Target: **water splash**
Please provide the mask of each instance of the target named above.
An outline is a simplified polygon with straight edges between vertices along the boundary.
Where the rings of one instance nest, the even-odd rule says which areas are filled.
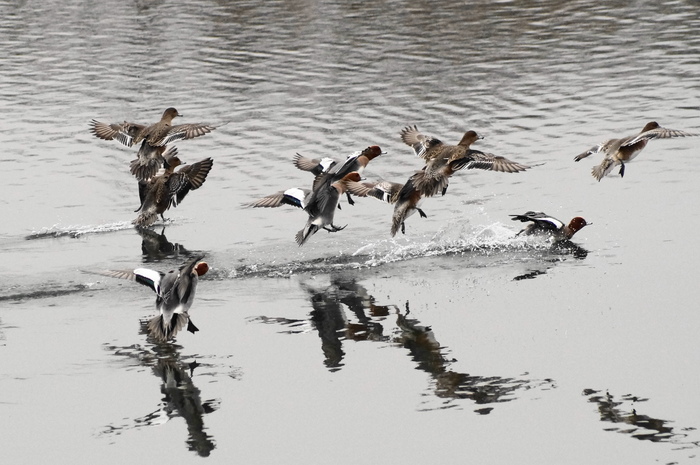
[[[216,279],[233,279],[247,277],[267,277],[271,278],[286,277],[303,273],[328,273],[374,267],[428,257],[436,257],[458,255],[471,255],[485,257],[497,263],[516,260],[523,254],[527,260],[533,258],[540,259],[555,256],[558,260],[567,255],[573,255],[577,258],[583,258],[587,252],[574,244],[553,245],[543,237],[516,237],[514,232],[501,223],[472,227],[455,219],[431,237],[404,237],[375,240],[357,247],[354,252],[303,260],[292,260],[280,263],[276,260],[267,260],[243,265],[233,269],[219,269],[210,276]]]

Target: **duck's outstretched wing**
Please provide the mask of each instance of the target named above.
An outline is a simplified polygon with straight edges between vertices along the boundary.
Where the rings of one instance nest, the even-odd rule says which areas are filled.
[[[424,135],[418,130],[416,125],[405,127],[400,133],[402,141],[413,148],[415,154],[424,159],[428,149],[443,144],[440,140],[431,136]]]
[[[634,145],[641,141],[647,141],[655,139],[661,139],[679,137],[686,137],[697,136],[697,134],[685,132],[686,131],[670,129],[660,127],[658,128],[652,129],[641,133],[620,145],[624,147]]]
[[[131,147],[137,134],[146,127],[143,125],[129,122],[106,124],[93,119],[89,124],[91,133],[97,137],[104,140],[116,140],[126,146]]]
[[[172,204],[175,206],[181,202],[190,190],[195,190],[202,186],[206,179],[213,165],[213,161],[210,157],[190,165],[186,165],[176,172],[172,174],[168,180],[167,187]]]
[[[187,124],[183,124],[171,126],[166,130],[158,134],[151,134],[148,138],[149,144],[156,146],[162,146],[180,140],[192,139],[209,133],[218,127],[203,123],[189,123]]]
[[[161,292],[160,284],[163,277],[164,273],[158,271],[145,268],[139,268],[132,270],[115,270],[93,271],[83,271],[86,273],[100,275],[114,278],[130,280],[146,286],[152,289],[156,294],[160,296]]]

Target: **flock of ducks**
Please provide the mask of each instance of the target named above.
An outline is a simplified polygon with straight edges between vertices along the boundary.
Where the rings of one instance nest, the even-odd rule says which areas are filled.
[[[331,158],[311,159],[297,153],[292,160],[295,167],[315,175],[310,188],[290,188],[246,204],[246,206],[268,208],[290,205],[304,210],[308,216],[306,224],[294,237],[300,247],[321,228],[335,233],[346,228],[333,225],[335,210],[341,208],[339,201],[345,195],[349,204],[355,204],[352,196],[373,198],[394,205],[390,234],[394,237],[399,230],[405,234],[405,220],[416,212],[422,217],[428,217],[420,207],[425,198],[446,194],[451,176],[462,169],[479,169],[507,173],[519,173],[532,167],[471,148],[471,144],[483,138],[473,131],[467,131],[457,145],[447,145],[436,137],[423,135],[415,125],[406,127],[400,133],[401,139],[425,162],[403,184],[389,181],[363,181],[362,175],[370,161],[385,153],[379,146],[372,146],[348,156],[342,163]],[[115,140],[128,147],[141,143],[137,158],[130,163],[130,171],[137,178],[140,200],[139,215],[132,223],[139,227],[151,226],[167,210],[178,205],[190,191],[202,187],[214,162],[210,157],[189,165],[183,163],[173,142],[195,138],[209,133],[217,127],[201,123],[172,125],[173,118],[183,116],[174,108],[167,108],[158,123],[146,125],[127,122],[107,124],[94,120],[90,123],[90,132],[102,140]],[[191,333],[198,331],[187,313],[193,302],[198,279],[210,269],[201,255],[189,260],[178,269],[165,273],[144,268],[129,270],[98,272],[103,275],[132,280],[149,287],[157,294],[156,307],[159,314],[148,322],[149,333],[158,342],[170,341],[185,325]],[[620,177],[624,176],[626,163],[634,159],[650,140],[697,135],[686,132],[661,127],[655,122],[648,122],[638,134],[618,139],[610,139],[573,158],[577,162],[595,153],[604,153],[603,161],[592,169],[592,177],[600,181],[618,165]],[[545,235],[554,241],[568,240],[579,230],[590,224],[583,217],[575,217],[567,224],[542,212],[530,211],[519,215],[510,215],[512,220],[530,223],[516,235]]]
[[[173,118],[183,116],[173,107],[165,110],[159,122],[149,125],[127,122],[108,124],[94,120],[90,121],[90,132],[102,140],[115,140],[128,147],[141,143],[136,160],[130,162],[130,172],[138,179],[140,206],[136,211],[142,213],[133,221],[134,225],[145,227],[154,223],[159,215],[164,219],[163,214],[166,210],[179,204],[190,190],[195,190],[201,187],[213,165],[213,160],[208,158],[189,165],[184,165],[175,146],[167,147],[167,145],[180,140],[190,139],[210,133],[216,126],[199,123],[172,125]]]
[[[292,159],[297,168],[313,173],[315,177],[310,189],[292,188],[271,195],[245,205],[255,207],[276,207],[286,204],[304,209],[309,216],[306,226],[296,234],[296,240],[300,247],[312,235],[320,229],[336,232],[345,228],[333,225],[334,212],[341,196],[346,193],[350,205],[354,203],[350,194],[360,197],[373,197],[394,205],[391,230],[392,237],[400,230],[405,233],[405,220],[417,211],[421,217],[428,217],[420,207],[424,198],[446,193],[450,177],[456,172],[463,169],[479,169],[510,173],[523,171],[531,167],[507,159],[470,148],[471,144],[481,138],[475,131],[468,131],[457,145],[447,145],[434,137],[424,135],[414,126],[403,128],[401,135],[402,140],[413,149],[415,154],[424,160],[424,166],[413,174],[404,184],[389,181],[361,182],[360,177],[371,160],[385,153],[376,145],[351,155],[342,164],[330,158],[310,159],[298,154]]]

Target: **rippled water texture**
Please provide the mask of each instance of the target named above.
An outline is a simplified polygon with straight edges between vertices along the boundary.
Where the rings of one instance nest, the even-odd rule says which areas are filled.
[[[0,2],[0,254],[0,432],[3,463],[98,463],[185,462],[202,456],[217,463],[546,463],[695,463],[700,452],[698,260],[700,137],[654,140],[626,169],[597,182],[589,173],[601,154],[573,163],[574,156],[611,137],[634,135],[649,121],[690,132],[700,133],[700,10],[695,2],[298,2],[40,1]],[[321,230],[300,249],[293,240],[307,216],[294,208],[253,209],[242,204],[290,187],[310,187],[311,176],[293,168],[293,154],[338,159],[376,143],[387,152],[368,165],[364,177],[403,182],[423,164],[399,138],[400,129],[414,124],[425,133],[455,144],[469,128],[484,136],[473,147],[536,167],[517,175],[467,169],[454,175],[447,194],[424,201],[427,218],[409,217],[405,235],[389,236],[391,206],[362,197],[336,211],[335,224],[348,227],[332,235]],[[175,123],[203,122],[220,126],[208,136],[176,143],[182,159],[190,164],[210,156],[215,164],[205,183],[147,231],[131,227],[139,201],[129,165],[137,150],[91,136],[89,121],[152,123],[171,105],[183,114]],[[93,271],[141,267],[169,270],[203,251],[212,269],[201,279],[192,313],[200,332],[180,334],[172,344],[154,344],[142,326],[154,313],[152,293],[144,287],[95,275]],[[514,235],[522,225],[508,217],[537,209],[566,221],[578,215],[593,223],[561,247]]]

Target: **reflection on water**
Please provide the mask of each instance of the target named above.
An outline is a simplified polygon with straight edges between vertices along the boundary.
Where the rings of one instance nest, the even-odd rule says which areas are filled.
[[[582,394],[587,397],[589,402],[597,404],[601,421],[622,425],[605,429],[629,435],[636,439],[654,442],[668,442],[690,448],[700,447],[700,440],[692,441],[688,439],[690,432],[696,428],[685,428],[680,432],[667,424],[671,421],[655,418],[639,413],[634,405],[647,401],[648,399],[640,398],[629,394],[616,398],[608,392],[602,395],[600,391],[590,389],[585,389]]]
[[[529,389],[535,387],[546,389],[555,387],[553,380],[533,380],[513,378],[505,378],[498,376],[481,376],[453,371],[448,367],[456,360],[446,358],[444,354],[446,348],[440,345],[430,327],[422,326],[418,320],[408,318],[409,313],[409,305],[407,301],[405,314],[397,313],[397,329],[392,340],[406,348],[420,369],[425,371],[431,375],[435,382],[434,391],[437,397],[449,400],[439,408],[446,408],[456,406],[449,401],[456,399],[469,399],[478,404],[487,404],[510,401],[515,399],[514,393],[519,390]],[[489,414],[494,407],[484,407],[476,410],[477,414]],[[433,408],[426,408],[423,410],[433,410]]]
[[[570,255],[577,259],[583,260],[587,257],[588,251],[582,247],[568,240],[555,242],[549,250],[541,255],[542,261],[537,268],[528,270],[527,272],[514,277],[512,281],[518,281],[528,279],[533,279],[546,273],[551,268],[562,261],[562,255]]]
[[[126,357],[132,360],[138,360],[140,365],[151,368],[154,375],[162,380],[161,391],[163,398],[157,409],[144,415],[121,424],[108,425],[100,434],[107,435],[119,435],[128,430],[161,425],[173,418],[180,417],[184,419],[187,425],[188,435],[186,441],[189,450],[203,457],[209,456],[212,450],[216,447],[213,438],[205,430],[203,416],[217,410],[221,401],[217,399],[201,400],[200,390],[194,385],[193,379],[194,371],[200,365],[194,360],[188,363],[181,360],[179,345],[165,343],[153,346],[152,350],[136,345],[126,347],[106,346],[105,349],[120,357]]]
[[[179,258],[181,255],[189,257],[192,253],[179,243],[170,243],[164,233],[166,228],[163,226],[160,233],[149,228],[137,227],[138,234],[142,237],[142,246],[143,262],[157,262],[167,258]]]
[[[319,291],[301,284],[309,294],[313,309],[310,315],[313,326],[317,331],[322,342],[322,348],[325,358],[324,364],[333,370],[341,368],[344,354],[342,350],[342,340],[355,340],[388,341],[387,337],[383,335],[383,328],[381,324],[372,320],[372,317],[385,317],[390,312],[388,307],[374,305],[374,298],[367,293],[366,289],[352,280],[344,280],[335,276],[332,280],[331,286],[325,290]],[[345,312],[345,307],[354,314],[356,321],[349,321]]]
[[[340,370],[343,366],[342,360],[345,354],[341,346],[346,340],[361,341],[390,342],[405,349],[419,369],[429,374],[432,378],[434,395],[441,399],[447,399],[437,408],[448,408],[458,406],[451,401],[468,399],[478,404],[489,404],[514,400],[516,391],[538,387],[546,389],[555,387],[552,380],[533,380],[495,376],[482,376],[452,371],[449,366],[456,360],[445,356],[446,348],[440,345],[430,327],[410,317],[409,302],[405,303],[405,311],[395,305],[383,306],[375,304],[375,298],[355,279],[334,273],[331,277],[331,284],[323,289],[315,289],[302,282],[301,286],[309,293],[312,309],[309,320],[302,320],[261,316],[253,319],[260,322],[280,324],[294,329],[285,332],[292,334],[306,333],[303,328],[310,323],[321,339],[321,349],[324,355],[324,364],[332,371]],[[385,335],[384,330],[388,316],[396,314],[396,323],[390,335]],[[475,410],[481,414],[488,414],[494,407],[486,407]],[[420,410],[434,410],[434,407],[425,407]],[[346,310],[355,318],[351,321]]]

